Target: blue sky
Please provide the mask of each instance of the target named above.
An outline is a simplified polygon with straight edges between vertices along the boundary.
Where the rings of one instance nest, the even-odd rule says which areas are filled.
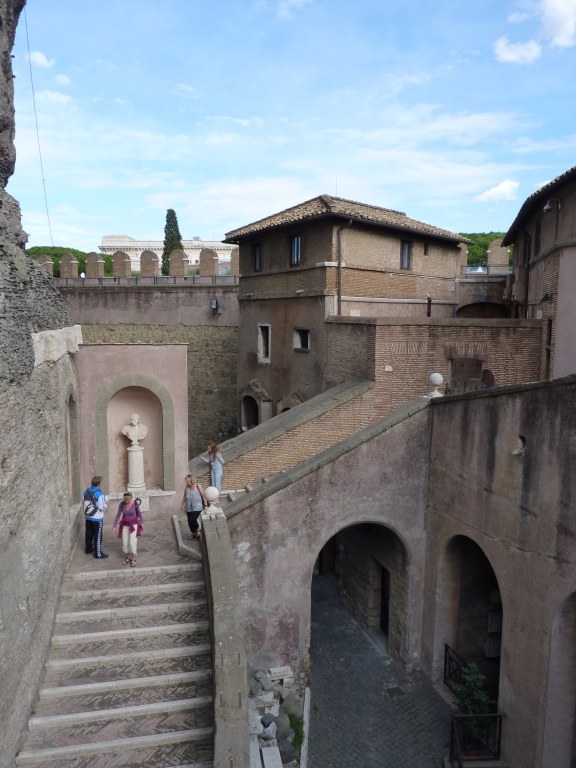
[[[32,73],[53,244],[96,251],[103,235],[126,234],[138,239],[162,240],[167,208],[175,208],[183,238],[222,239],[226,232],[323,193],[405,211],[408,216],[454,231],[506,231],[527,195],[576,164],[576,0],[394,0],[211,0],[67,0],[30,0],[26,9],[30,62],[24,13],[20,19],[14,51],[17,166],[7,190],[19,200],[30,245],[51,245],[44,200],[30,78]]]

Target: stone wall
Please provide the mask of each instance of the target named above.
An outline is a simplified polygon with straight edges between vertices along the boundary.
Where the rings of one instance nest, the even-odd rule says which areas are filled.
[[[424,586],[424,662],[426,670],[437,679],[441,677],[444,643],[453,645],[458,624],[458,607],[448,604],[449,585],[443,581],[441,564],[455,537],[463,537],[479,546],[493,568],[502,600],[503,614],[499,708],[506,715],[503,733],[504,758],[509,765],[530,768],[570,764],[576,695],[574,646],[563,647],[561,637],[574,632],[574,613],[562,628],[563,614],[576,592],[575,518],[576,478],[572,469],[576,461],[576,415],[572,404],[576,388],[576,376],[552,382],[528,385],[517,391],[489,393],[480,397],[447,398],[432,402],[433,427],[430,460],[430,481],[427,520],[427,570]]]
[[[14,144],[13,80],[10,53],[23,0],[0,0],[0,221],[0,732],[2,736],[0,767],[11,768],[21,732],[32,707],[49,642],[61,578],[67,564],[71,544],[78,530],[79,486],[77,460],[77,385],[68,349],[69,333],[59,331],[72,323],[61,296],[44,267],[26,258],[23,248],[27,238],[21,227],[19,204],[4,189],[14,167]]]
[[[86,342],[110,344],[142,344],[187,343],[189,429],[188,436],[189,455],[194,456],[205,450],[207,443],[213,440],[217,442],[237,434],[236,378],[237,329],[230,327],[149,325],[119,324],[82,325],[83,338]]]

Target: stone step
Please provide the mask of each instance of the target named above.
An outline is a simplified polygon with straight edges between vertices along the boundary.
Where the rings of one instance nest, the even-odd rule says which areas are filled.
[[[125,768],[141,768],[146,765],[161,768],[191,766],[195,768],[213,768],[212,728],[190,730],[186,729],[152,734],[146,734],[104,741],[72,744],[59,747],[32,750],[24,749],[16,758],[16,766],[36,765],[45,768],[110,768],[114,766]]]
[[[176,731],[195,728],[203,729],[210,728],[212,721],[212,697],[137,705],[63,715],[31,718],[29,725],[29,734],[25,744],[25,750],[33,750],[60,747],[73,744],[80,740],[84,743],[92,743],[155,733]]]
[[[64,579],[62,587],[63,591],[73,590],[78,591],[85,590],[119,588],[133,586],[158,585],[168,583],[178,583],[184,581],[203,581],[202,563],[189,561],[178,565],[144,566],[139,565],[135,568],[124,567],[120,569],[116,569],[92,571],[81,571],[67,574]]]
[[[212,696],[212,676],[210,670],[201,670],[196,672],[116,681],[58,688],[42,689],[35,708],[35,718],[141,705]]]
[[[139,653],[125,653],[106,656],[97,656],[75,659],[54,661],[47,664],[43,688],[84,684],[180,673],[211,668],[211,649],[209,644],[195,646],[185,646],[181,648],[167,648],[156,651],[147,651]]]
[[[92,589],[83,591],[73,590],[62,590],[59,611],[64,612],[93,608],[96,604],[101,606],[120,607],[126,605],[143,605],[155,603],[162,601],[169,602],[191,601],[205,595],[205,588],[202,581],[186,581],[179,583],[153,584],[138,586],[125,586],[116,588]]]
[[[198,644],[203,645],[209,642],[209,622],[203,619],[183,624],[170,624],[139,628],[98,633],[98,654],[103,657],[118,654],[119,647],[126,646],[130,654],[141,653],[145,651],[159,651],[167,647],[175,647],[192,646]],[[54,636],[48,662],[94,657],[94,633],[72,635],[60,635]]]
[[[139,609],[117,609],[124,611],[132,611],[128,622],[125,615],[118,613],[110,613],[110,609],[106,609],[107,614],[98,614],[93,617],[89,615],[85,616],[81,613],[77,615],[75,620],[70,619],[56,624],[55,629],[56,633],[54,640],[62,635],[83,635],[92,632],[95,636],[102,632],[121,631],[129,627],[136,629],[172,624],[186,624],[198,620],[206,620],[208,616],[207,603],[205,601],[186,604],[174,604],[164,607],[149,606]]]
[[[111,607],[94,607],[78,610],[58,613],[55,619],[57,631],[61,628],[57,625],[79,622],[88,622],[93,623],[110,619],[124,621],[128,618],[131,622],[145,616],[169,615],[174,612],[181,612],[185,609],[193,611],[207,606],[206,597],[198,596],[183,606],[182,602],[157,602],[152,604]]]

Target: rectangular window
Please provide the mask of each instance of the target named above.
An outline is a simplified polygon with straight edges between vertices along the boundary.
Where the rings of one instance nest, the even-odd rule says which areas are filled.
[[[258,324],[258,363],[270,363],[271,333],[271,326],[268,324]]]
[[[301,256],[301,237],[299,235],[290,237],[290,267],[300,266]]]
[[[429,244],[430,243],[426,242],[424,244],[424,255],[428,255],[429,253]]]
[[[304,351],[306,352],[310,350],[310,333],[309,329],[295,328],[293,336],[293,346],[294,350],[299,351]]]
[[[262,271],[262,257],[261,244],[252,244],[252,263],[254,272],[258,272]]]
[[[412,243],[409,241],[401,241],[400,258],[400,268],[408,270],[411,269],[411,257]]]

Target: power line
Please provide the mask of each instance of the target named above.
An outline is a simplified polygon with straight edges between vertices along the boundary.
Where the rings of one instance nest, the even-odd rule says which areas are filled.
[[[29,67],[33,106],[35,120],[37,141],[40,167],[45,205],[50,239],[51,246],[54,246],[49,210],[44,173],[41,148],[37,112],[36,108],[35,93],[31,60],[28,28],[26,8],[24,6],[24,14],[27,44]]]

